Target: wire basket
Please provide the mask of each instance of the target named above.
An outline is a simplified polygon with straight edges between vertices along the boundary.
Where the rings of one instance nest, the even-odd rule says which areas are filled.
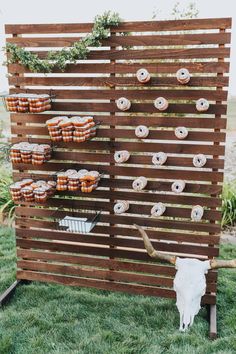
[[[73,215],[67,215],[63,218],[58,218],[56,219],[57,225],[57,229],[61,231],[65,231],[75,233],[85,234],[90,233],[97,223],[101,213],[101,211],[96,212],[92,214],[91,215],[91,211],[83,211],[84,216],[77,217],[73,216],[74,210],[72,214]]]
[[[40,94],[30,94],[26,92],[27,93],[10,94],[0,95],[1,98],[6,111],[12,113],[41,113],[52,109],[52,105],[53,99],[57,96],[54,96],[56,95],[51,93],[46,95],[47,96]]]

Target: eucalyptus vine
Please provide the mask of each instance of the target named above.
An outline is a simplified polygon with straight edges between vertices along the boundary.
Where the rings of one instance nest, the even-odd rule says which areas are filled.
[[[32,72],[38,72],[49,73],[53,71],[53,69],[58,68],[62,71],[65,70],[67,63],[74,63],[78,60],[83,60],[87,59],[89,52],[89,47],[99,47],[103,44],[100,42],[110,36],[110,26],[119,26],[121,19],[118,13],[112,13],[109,11],[101,15],[95,16],[94,25],[91,33],[80,39],[80,41],[74,42],[70,48],[64,48],[57,52],[53,51],[49,51],[45,59],[40,59],[38,55],[26,50],[18,45],[11,43],[7,43],[6,47],[6,51],[8,54],[8,59],[6,63],[7,64],[19,63],[27,68]]]

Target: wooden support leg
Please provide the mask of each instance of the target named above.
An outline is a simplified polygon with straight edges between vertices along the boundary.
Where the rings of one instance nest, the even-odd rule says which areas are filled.
[[[210,305],[210,330],[209,335],[210,339],[214,340],[215,339],[217,338],[217,327],[216,310],[216,305]]]
[[[28,284],[29,283],[28,281],[20,280],[16,280],[5,292],[0,295],[0,308],[4,306],[11,298],[13,296],[17,286],[20,285],[24,284]]]

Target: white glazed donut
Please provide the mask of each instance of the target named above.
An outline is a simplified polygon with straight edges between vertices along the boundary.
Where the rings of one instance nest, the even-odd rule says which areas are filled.
[[[147,83],[150,79],[151,77],[148,71],[149,70],[144,69],[146,68],[142,68],[140,69],[136,72],[136,76],[139,82],[143,83]]]
[[[206,156],[203,154],[198,154],[194,156],[193,159],[193,164],[195,167],[199,167],[199,168],[204,166],[206,164],[207,160]]]
[[[184,139],[188,136],[188,132],[187,128],[183,127],[177,127],[175,130],[175,136],[179,139]]]
[[[204,99],[205,98],[201,98],[199,99],[198,99],[196,103],[196,107],[197,111],[202,112],[206,111],[208,110],[210,105],[209,104],[208,100]]]
[[[204,212],[204,210],[202,206],[198,205],[195,206],[194,205],[191,211],[191,217],[192,221],[200,221],[202,219]]]
[[[167,154],[163,152],[157,152],[159,153],[155,153],[152,158],[152,163],[155,165],[160,165],[158,166],[165,164],[165,163],[167,159]]]
[[[163,97],[159,97],[155,99],[154,104],[155,108],[159,110],[160,111],[164,111],[168,108],[168,104],[169,105],[167,100]]]
[[[141,177],[136,178],[133,182],[132,184],[132,188],[137,191],[143,190],[146,186],[147,185],[147,181],[146,177],[141,176]]]
[[[159,216],[163,215],[166,209],[166,207],[162,202],[158,202],[160,203],[156,203],[152,208],[151,211],[151,215],[155,217],[159,217]]]
[[[183,192],[183,191],[185,187],[185,182],[183,180],[180,180],[178,181],[173,182],[172,186],[171,184],[171,188],[172,192],[176,193],[180,193]]]
[[[131,102],[126,98],[124,97],[120,97],[116,102],[116,104],[119,110],[124,111],[129,110],[131,106]]]
[[[114,206],[114,213],[117,214],[121,214],[125,212],[129,209],[129,203],[126,201],[121,201],[117,202]]]
[[[129,159],[130,155],[130,153],[126,150],[121,150],[123,151],[119,151],[115,152],[114,157],[115,162],[117,163],[121,163],[125,162]]]
[[[189,69],[183,68],[179,69],[176,73],[176,77],[179,83],[183,84],[187,84],[190,80],[190,74],[188,70]]]
[[[148,127],[143,125],[140,125],[136,127],[135,131],[135,135],[139,138],[145,138],[149,135],[149,131]]]

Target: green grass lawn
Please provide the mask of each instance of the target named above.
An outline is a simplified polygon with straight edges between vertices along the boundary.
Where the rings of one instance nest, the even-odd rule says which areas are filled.
[[[221,270],[219,278],[218,309],[218,330],[219,338],[213,342],[208,339],[208,324],[206,320],[206,310],[202,309],[196,318],[193,326],[189,332],[183,334],[178,331],[179,319],[178,313],[173,300],[138,296],[134,296],[91,289],[67,287],[56,285],[33,283],[19,287],[9,304],[0,311],[0,354],[20,353],[25,354],[46,354],[50,353],[71,354],[79,353],[92,354],[173,354],[205,354],[212,353],[231,354],[236,353],[236,270]],[[1,292],[14,281],[15,265],[15,244],[12,230],[1,228],[0,233],[0,288]],[[223,257],[236,258],[236,246],[223,246],[221,252]]]

